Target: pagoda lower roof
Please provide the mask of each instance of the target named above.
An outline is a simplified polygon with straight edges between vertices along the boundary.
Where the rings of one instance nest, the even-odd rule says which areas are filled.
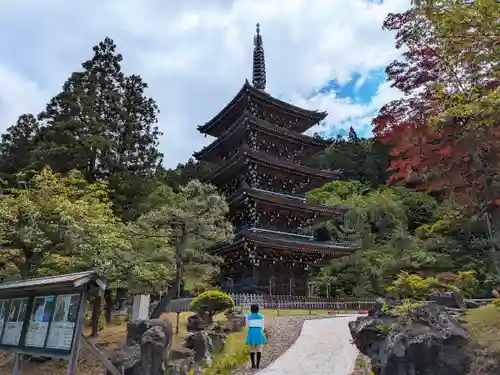
[[[279,111],[283,111],[290,112],[302,119],[293,130],[302,133],[326,118],[327,113],[301,108],[278,99],[274,97],[262,90],[257,89],[250,84],[246,79],[244,84],[240,90],[232,100],[215,116],[205,124],[198,126],[198,130],[203,133],[217,137],[223,133],[231,124],[225,124],[223,120],[225,116],[236,109],[241,102],[247,102],[248,95],[275,108]]]
[[[244,248],[246,244],[251,244],[261,248],[270,248],[278,250],[295,251],[299,252],[323,254],[336,257],[349,255],[356,251],[359,247],[358,245],[349,243],[321,242],[315,240],[310,236],[299,235],[256,228],[252,228],[241,232],[235,235],[233,241],[224,243],[216,244],[207,250],[212,254],[222,256],[230,252]]]
[[[325,180],[338,180],[341,176],[340,170],[332,171],[321,170],[276,158],[260,151],[256,151],[245,145],[236,153],[224,162],[222,166],[211,174],[206,180],[208,182],[213,182],[229,174],[233,175],[245,164],[245,160],[248,159],[258,164],[277,170],[284,170],[291,174],[309,176],[312,178],[321,178]]]
[[[228,204],[233,205],[239,203],[248,197],[255,201],[261,202],[276,206],[280,206],[301,211],[307,211],[319,214],[320,218],[329,219],[327,218],[343,216],[349,209],[349,207],[344,205],[331,205],[311,204],[307,202],[305,198],[293,196],[256,188],[243,187],[228,198]]]
[[[278,139],[281,139],[291,143],[295,143],[315,150],[318,152],[332,144],[332,141],[318,139],[281,127],[260,119],[252,115],[245,111],[235,123],[222,134],[213,142],[198,152],[193,153],[193,156],[199,160],[211,160],[218,154],[221,148],[230,149],[232,145],[236,144],[238,140],[245,136],[251,128],[259,132],[268,134]]]

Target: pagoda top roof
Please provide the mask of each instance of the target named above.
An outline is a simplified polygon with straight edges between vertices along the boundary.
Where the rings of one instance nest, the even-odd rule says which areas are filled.
[[[222,255],[243,246],[247,242],[259,246],[281,250],[295,251],[299,252],[324,254],[330,256],[345,256],[353,253],[360,247],[356,244],[352,243],[330,242],[321,242],[317,241],[311,236],[300,235],[256,228],[251,228],[236,234],[232,242],[220,243],[211,247],[208,251],[215,255]]]
[[[260,151],[256,151],[245,145],[231,157],[207,179],[207,182],[211,182],[221,175],[231,172],[234,172],[234,168],[238,168],[241,167],[247,158],[258,164],[265,165],[270,168],[281,170],[286,170],[293,174],[305,175],[313,177],[319,177],[328,180],[335,180],[341,178],[341,170],[331,171],[321,170],[276,158]]]
[[[342,216],[351,208],[345,205],[335,205],[313,204],[309,203],[305,198],[293,196],[281,193],[274,192],[261,189],[244,186],[228,198],[228,202],[231,204],[240,201],[246,197],[250,197],[255,200],[263,202],[297,209],[299,210],[315,212],[324,218],[327,217]]]
[[[283,101],[274,97],[262,90],[251,85],[247,79],[240,90],[232,100],[214,117],[203,125],[198,126],[198,130],[202,133],[208,134],[216,137],[223,133],[225,129],[221,128],[220,123],[224,116],[231,112],[236,106],[236,104],[251,96],[274,107],[279,110],[290,112],[299,117],[309,120],[298,124],[299,127],[293,130],[301,133],[323,120],[327,117],[328,113],[312,110],[308,110]]]
[[[273,136],[313,148],[315,148],[319,151],[325,148],[333,143],[333,141],[318,139],[281,127],[260,119],[255,116],[253,116],[246,110],[235,123],[223,133],[212,143],[204,147],[201,151],[193,153],[193,156],[198,159],[205,159],[209,160],[213,153],[225,144],[230,143],[232,139],[236,138],[244,134],[247,129],[247,123],[251,129],[255,129]]]

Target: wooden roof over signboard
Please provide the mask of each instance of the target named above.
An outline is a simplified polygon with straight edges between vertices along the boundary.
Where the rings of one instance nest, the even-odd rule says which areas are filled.
[[[107,282],[103,279],[99,277],[96,271],[87,271],[83,272],[60,275],[43,277],[24,280],[12,281],[0,283],[0,298],[26,294],[27,295],[34,292],[39,293],[47,292],[50,293],[55,290],[70,289],[74,288],[75,289],[82,287],[87,284],[92,283],[104,291],[107,287]]]

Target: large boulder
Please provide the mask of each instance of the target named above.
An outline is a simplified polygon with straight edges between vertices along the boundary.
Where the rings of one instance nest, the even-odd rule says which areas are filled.
[[[196,314],[192,315],[187,318],[187,323],[186,327],[188,332],[198,332],[203,330],[210,326],[212,322],[210,318],[207,314],[203,313],[199,313],[201,314]]]
[[[226,317],[228,321],[226,326],[229,333],[230,332],[239,332],[240,330],[246,326],[246,318],[241,311],[239,311],[235,309],[229,309],[225,314]]]
[[[192,333],[185,338],[184,346],[194,352],[194,359],[196,363],[201,363],[210,364],[212,361],[213,354],[222,351],[226,341],[226,336],[221,333],[210,331],[202,331],[200,332]]]
[[[383,305],[369,317],[361,317],[349,323],[349,326],[354,343],[360,351],[371,359],[372,371],[377,375],[466,375],[470,362],[470,353],[468,347],[469,333],[444,306],[432,303],[427,304],[391,306]]]
[[[195,363],[194,358],[194,352],[188,348],[182,347],[172,348],[171,352],[167,370],[167,375],[188,375],[193,368]]]
[[[450,308],[454,308],[461,309],[467,307],[463,297],[460,293],[456,292],[434,292],[428,295],[428,301],[431,301],[438,305],[445,306]]]
[[[162,325],[154,325],[146,331],[141,340],[141,363],[142,375],[164,375],[166,370],[168,357],[172,340],[169,340],[167,332]]]
[[[132,321],[127,324],[127,341],[125,347],[111,358],[111,362],[119,369],[123,369],[125,375],[155,375],[159,374],[163,375],[168,364],[168,356],[173,340],[173,328],[170,320],[166,319],[152,319],[141,321]]]

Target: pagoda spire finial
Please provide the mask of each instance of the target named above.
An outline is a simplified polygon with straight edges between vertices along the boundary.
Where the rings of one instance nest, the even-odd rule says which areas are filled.
[[[258,22],[256,25],[256,34],[254,37],[253,65],[253,77],[252,82],[254,87],[261,90],[265,90],[266,86],[266,78],[265,61],[262,37],[260,34],[260,26]]]

